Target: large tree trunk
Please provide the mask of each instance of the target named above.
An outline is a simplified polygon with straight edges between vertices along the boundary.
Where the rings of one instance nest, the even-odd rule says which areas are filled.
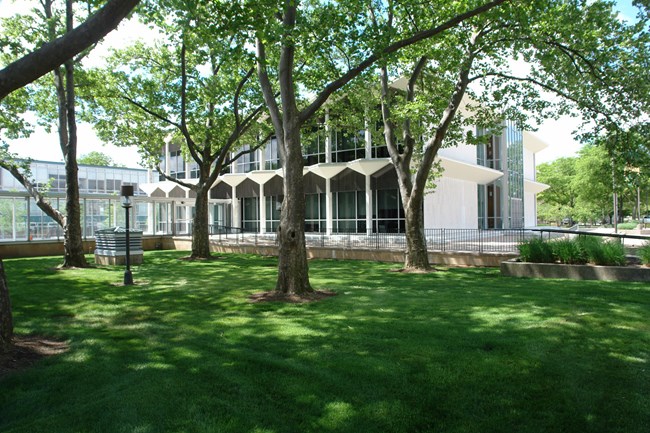
[[[84,253],[82,235],[80,201],[77,156],[77,133],[75,107],[74,70],[73,60],[65,62],[65,91],[58,94],[63,96],[64,115],[60,116],[60,121],[67,123],[66,134],[62,133],[61,138],[67,141],[61,143],[65,162],[66,180],[66,224],[64,230],[64,260],[63,267],[88,267]],[[71,9],[68,13],[68,27],[71,27]],[[68,9],[72,4],[68,2]]]
[[[405,257],[405,269],[410,270],[422,270],[427,271],[431,269],[428,257],[426,241],[426,237],[424,231],[424,212],[422,204],[422,200],[412,197],[408,202],[408,206],[405,206],[406,236],[407,246]]]
[[[210,251],[209,234],[209,205],[208,200],[209,188],[204,185],[195,190],[196,194],[195,207],[195,214],[193,218],[192,239],[192,248],[191,259],[207,259],[211,257]],[[200,181],[199,184],[204,183]]]
[[[64,229],[64,260],[63,267],[87,267],[88,265],[84,253],[82,236],[80,203],[78,179],[78,166],[76,160],[76,148],[75,151],[66,155],[65,161],[66,177],[66,223]]]
[[[287,293],[303,294],[313,291],[309,281],[307,256],[306,252],[304,222],[305,218],[305,200],[303,178],[303,162],[301,149],[299,124],[285,129],[283,148],[285,157],[283,162],[284,178],[284,198],[282,206],[280,225],[278,229],[279,249],[278,277],[276,285],[276,291]]]
[[[59,132],[60,144],[64,158],[66,175],[66,217],[64,231],[64,260],[63,267],[88,267],[84,254],[82,235],[80,201],[77,156],[77,131],[75,107],[76,97],[74,83],[74,61],[70,59],[64,63],[65,84],[60,70],[55,72],[55,83],[57,87],[57,96],[59,100]],[[73,19],[72,0],[66,0],[66,32],[72,31]]]
[[[0,258],[0,352],[6,351],[12,343],[13,335],[13,326],[11,305],[4,267],[2,260]]]

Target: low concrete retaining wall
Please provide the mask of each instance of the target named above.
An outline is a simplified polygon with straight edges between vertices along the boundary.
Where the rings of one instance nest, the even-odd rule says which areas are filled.
[[[510,261],[503,261],[500,266],[501,274],[505,276],[517,277],[540,278],[559,278],[579,280],[633,281],[650,282],[650,268],[639,266],[628,266],[624,267],[614,266],[573,265],[542,263],[534,263]]]
[[[63,240],[55,241],[48,240],[46,241],[33,241],[11,242],[0,244],[0,257],[4,259],[11,258],[48,256],[64,255]],[[146,236],[142,238],[142,246],[144,251],[149,250],[162,249],[165,244],[164,237],[158,236]],[[95,239],[83,240],[83,247],[85,252],[89,254],[95,252]],[[173,241],[171,244],[173,250]]]
[[[364,260],[371,261],[404,263],[404,251],[368,249],[341,249],[326,247],[307,247],[307,258],[315,259]],[[505,260],[513,259],[517,254],[503,253],[499,254],[495,253],[451,252],[429,252],[429,259],[431,264],[458,266],[474,266],[497,267]],[[278,256],[278,247],[274,245],[226,244],[211,242],[211,252],[236,253]],[[164,249],[191,250],[191,239],[183,237],[165,239]]]

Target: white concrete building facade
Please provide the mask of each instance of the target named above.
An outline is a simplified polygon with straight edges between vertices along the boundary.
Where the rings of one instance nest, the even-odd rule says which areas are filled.
[[[535,154],[547,146],[540,139],[505,122],[501,135],[491,136],[489,143],[477,146],[467,145],[441,149],[438,157],[444,170],[435,190],[424,197],[425,228],[456,228],[479,229],[522,228],[536,225],[536,195],[547,187],[535,180]],[[372,132],[367,130],[350,133],[321,129],[304,144],[306,211],[305,231],[321,233],[404,233],[404,215],[400,201],[396,174],[385,147],[372,140]],[[210,196],[211,210],[210,223],[216,226],[250,232],[267,233],[274,232],[279,224],[282,196],[282,173],[275,138],[267,145],[233,162],[228,173],[221,175],[213,185]],[[171,201],[175,221],[190,221],[193,210],[193,192],[172,182],[162,181],[140,186],[152,198]],[[196,175],[196,164],[184,161],[178,146],[168,143],[161,161],[166,174],[191,182]]]

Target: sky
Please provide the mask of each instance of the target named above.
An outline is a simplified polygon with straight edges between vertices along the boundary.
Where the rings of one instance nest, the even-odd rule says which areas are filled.
[[[581,146],[573,137],[572,133],[580,126],[580,119],[565,116],[557,120],[548,120],[541,124],[533,134],[548,144],[548,148],[544,149],[536,155],[536,163],[541,163],[551,161],[560,157],[575,155]],[[117,147],[108,143],[104,143],[98,138],[89,124],[80,123],[78,127],[78,155],[83,155],[93,151],[102,152],[112,157],[114,161],[127,167],[140,168],[140,158],[135,147]],[[10,150],[22,157],[50,161],[62,161],[62,157],[56,134],[39,129],[28,138],[10,141]],[[150,33],[146,27],[137,22],[121,23],[117,30],[110,33],[100,45],[94,50],[93,55],[98,59],[107,54],[109,46],[126,46],[144,34]],[[0,0],[0,17],[6,17],[18,12],[25,12],[26,7],[31,2],[23,0]],[[638,10],[632,6],[632,0],[618,0],[616,3],[622,19],[633,20]]]

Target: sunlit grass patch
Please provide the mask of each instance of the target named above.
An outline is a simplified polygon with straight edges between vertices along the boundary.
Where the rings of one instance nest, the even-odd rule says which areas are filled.
[[[31,369],[0,377],[0,431],[21,432],[125,431],[170,432],[434,432],[547,431],[645,432],[650,419],[650,374],[647,369],[650,340],[650,287],[644,284],[507,279],[490,268],[444,268],[428,275],[391,272],[397,265],[368,262],[310,260],[310,279],[316,289],[335,291],[339,295],[309,304],[250,303],[250,295],[275,287],[276,258],[224,254],[219,260],[207,262],[180,260],[187,252],[150,252],[134,271],[135,286],[122,286],[123,268],[112,267],[52,272],[59,258],[41,258],[5,261],[18,333],[48,334],[69,342],[69,351],[39,362]]]

